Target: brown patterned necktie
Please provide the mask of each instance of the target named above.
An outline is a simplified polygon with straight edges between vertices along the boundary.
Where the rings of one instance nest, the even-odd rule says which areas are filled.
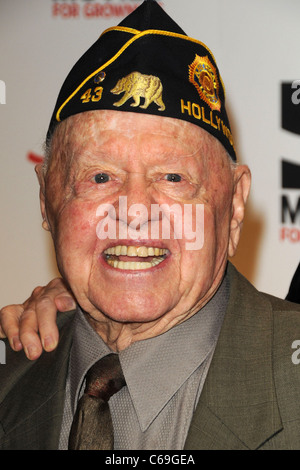
[[[69,438],[69,450],[113,450],[113,427],[108,401],[112,395],[116,393],[125,385],[125,381],[117,354],[110,354],[100,360],[91,367],[87,373],[86,378],[86,387],[83,395],[79,400],[76,412],[73,421]]]

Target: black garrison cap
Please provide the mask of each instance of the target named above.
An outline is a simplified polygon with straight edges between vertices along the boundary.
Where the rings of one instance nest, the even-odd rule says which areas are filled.
[[[75,114],[93,110],[114,110],[156,115],[174,118],[190,122],[206,130],[221,142],[233,160],[236,160],[233,140],[225,107],[225,89],[213,55],[209,49],[201,42],[188,36],[154,0],[146,0],[117,26],[107,29],[77,62],[68,75],[60,91],[48,131],[47,137],[50,138],[57,123]]]

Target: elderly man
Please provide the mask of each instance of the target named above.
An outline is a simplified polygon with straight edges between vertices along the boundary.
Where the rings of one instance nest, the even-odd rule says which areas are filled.
[[[76,310],[58,315],[59,341],[56,349],[45,330],[53,335],[51,326],[41,327],[45,348],[52,352],[26,351],[32,362],[22,353],[8,350],[6,366],[0,369],[0,449],[281,449],[300,448],[300,414],[297,397],[300,383],[300,370],[292,361],[292,344],[300,324],[300,307],[259,293],[227,262],[237,249],[250,183],[250,174],[247,166],[237,165],[233,142],[225,107],[224,87],[213,56],[204,44],[187,36],[154,1],[147,0],[117,27],[106,31],[72,69],[60,92],[48,132],[45,164],[37,167],[44,228],[51,233],[62,278],[76,300]],[[4,314],[2,326],[18,350],[18,339]],[[61,285],[51,284],[54,294],[65,292]],[[36,317],[31,312],[28,322],[35,328]],[[43,295],[38,288],[33,297]],[[23,311],[22,305],[12,311]]]

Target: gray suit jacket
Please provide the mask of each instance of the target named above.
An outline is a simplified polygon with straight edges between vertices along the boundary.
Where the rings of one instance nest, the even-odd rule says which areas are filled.
[[[186,450],[203,449],[271,449],[300,449],[300,366],[292,362],[292,345],[295,340],[300,340],[300,306],[260,293],[229,264],[228,268],[231,288],[229,303],[216,349],[200,400],[192,421],[185,446]],[[6,365],[0,365],[0,449],[57,449],[63,412],[64,393],[72,338],[72,320],[74,312],[59,315],[60,340],[58,348],[53,353],[45,353],[35,362],[28,361],[22,352],[18,353],[8,350]]]

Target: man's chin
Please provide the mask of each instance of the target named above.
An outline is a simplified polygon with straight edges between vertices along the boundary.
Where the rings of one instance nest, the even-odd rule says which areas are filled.
[[[93,302],[94,309],[88,310],[91,317],[97,322],[131,323],[135,324],[155,322],[166,316],[173,306],[168,304],[168,302],[164,302],[158,303],[153,297],[152,299],[138,298],[132,299],[132,297],[126,298],[123,297],[112,302]]]
[[[153,312],[153,310],[145,309],[136,310],[131,308],[130,310],[125,308],[119,309],[112,309],[108,308],[102,309],[101,313],[92,312],[91,316],[96,320],[103,321],[112,321],[118,323],[147,323],[155,321],[164,316],[166,312]]]

